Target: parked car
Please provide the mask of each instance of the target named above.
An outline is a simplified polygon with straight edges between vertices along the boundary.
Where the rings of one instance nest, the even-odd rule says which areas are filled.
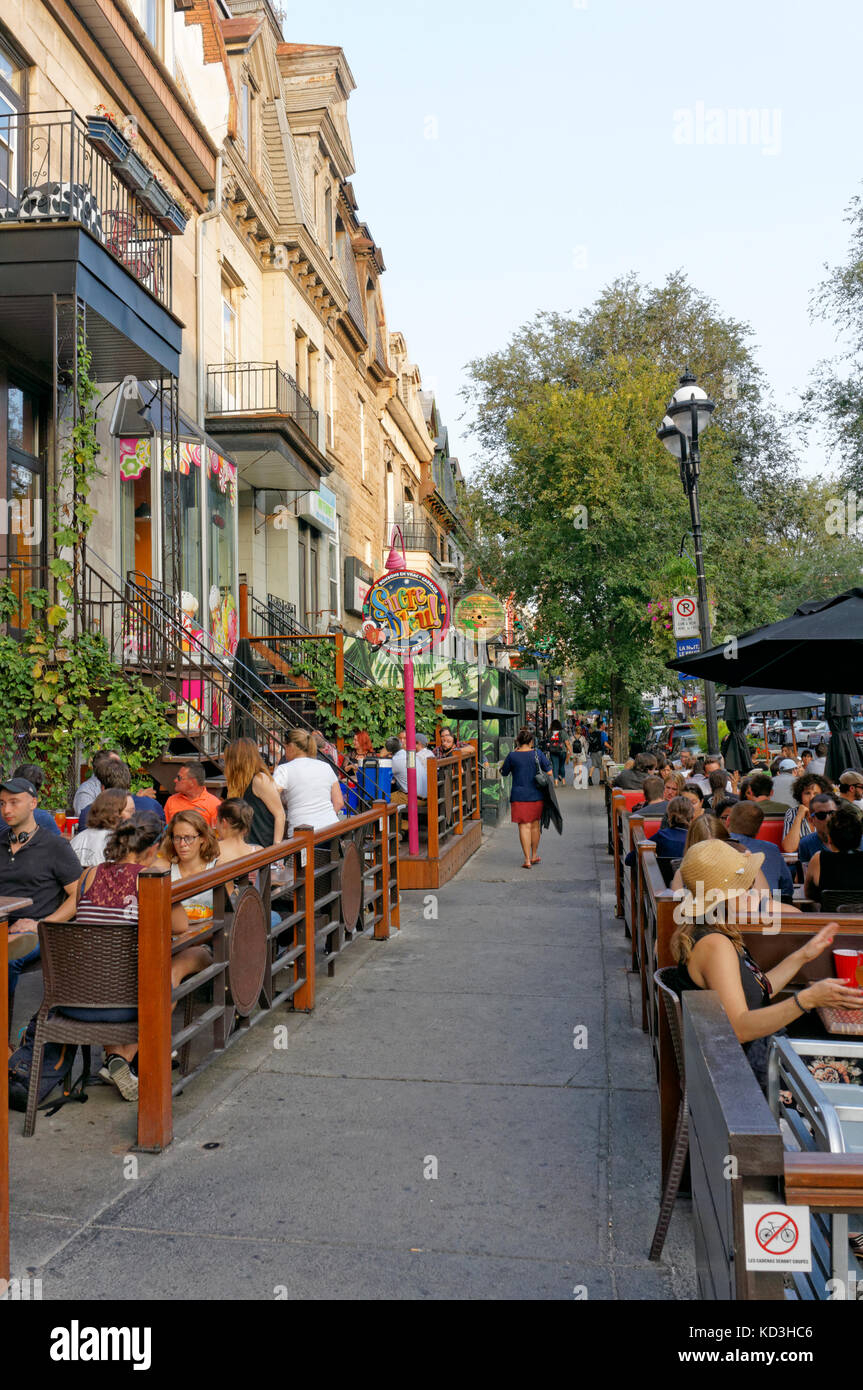
[[[794,732],[798,747],[813,747],[822,741],[829,742],[830,736],[830,730],[826,721],[813,719],[795,720],[794,727]]]
[[[668,754],[672,761],[677,760],[684,749],[692,753],[697,757],[703,756],[705,750],[701,749],[699,738],[696,732],[692,728],[676,734],[673,739]],[[675,728],[680,729],[680,725]]]
[[[859,740],[863,740],[863,717],[853,717],[851,723],[851,729],[855,738]]]

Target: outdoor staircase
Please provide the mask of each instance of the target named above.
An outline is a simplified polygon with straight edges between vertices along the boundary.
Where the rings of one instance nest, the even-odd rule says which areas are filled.
[[[311,673],[286,659],[274,637],[311,637],[311,633],[274,634],[268,625],[267,641],[255,644],[250,667],[226,653],[212,650],[208,637],[185,623],[174,598],[150,577],[133,571],[124,580],[91,554],[80,575],[78,603],[80,621],[86,630],[102,634],[113,660],[129,675],[137,676],[172,709],[167,721],[177,729],[164,751],[146,770],[166,789],[171,791],[176,768],[192,759],[203,764],[209,789],[218,792],[224,789],[223,753],[227,743],[246,735],[277,759],[281,755],[285,730],[299,727],[311,732],[326,721],[326,712],[317,707]]]

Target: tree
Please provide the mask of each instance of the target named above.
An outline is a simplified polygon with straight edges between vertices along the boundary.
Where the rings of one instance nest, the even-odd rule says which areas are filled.
[[[772,534],[782,530],[781,507],[765,518],[767,497],[792,492],[793,456],[750,348],[748,326],[720,316],[713,303],[676,274],[657,289],[642,286],[633,275],[615,282],[578,319],[544,313],[518,332],[505,350],[471,363],[466,396],[474,411],[474,428],[489,453],[469,497],[478,538],[474,558],[489,582],[533,610],[537,632],[552,640],[557,661],[575,666],[586,689],[604,693],[613,713],[616,757],[627,753],[629,708],[640,692],[666,682],[667,639],[658,638],[647,605],[687,578],[686,561],[677,558],[689,528],[688,506],[677,470],[654,434],[683,367],[690,366],[718,406],[703,447],[702,490],[706,568],[723,626],[729,634],[778,616]]]
[[[845,219],[851,227],[851,241],[846,262],[833,268],[825,265],[828,274],[813,296],[812,313],[833,323],[845,345],[836,359],[820,363],[814,374],[812,383],[804,398],[799,420],[804,428],[811,428],[818,420],[840,459],[840,483],[863,494],[863,336],[863,199],[858,195],[851,200]]]

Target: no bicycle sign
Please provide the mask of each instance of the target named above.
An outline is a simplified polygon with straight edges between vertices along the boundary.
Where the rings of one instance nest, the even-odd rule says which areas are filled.
[[[744,1204],[744,1219],[746,1266],[747,1270],[787,1270],[810,1271],[812,1267],[809,1213],[809,1208],[804,1206],[789,1208],[778,1205],[756,1204]]]

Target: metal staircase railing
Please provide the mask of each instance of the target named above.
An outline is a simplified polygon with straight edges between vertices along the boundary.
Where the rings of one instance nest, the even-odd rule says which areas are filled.
[[[249,588],[249,616],[250,632],[253,637],[259,637],[300,639],[295,644],[293,640],[289,650],[281,650],[279,654],[314,685],[316,673],[323,671],[325,658],[314,650],[321,641],[321,635],[314,634],[297,619],[294,605],[268,593],[266,604],[261,603]],[[374,686],[375,681],[346,657],[344,663],[344,676],[346,682],[358,688]],[[314,639],[306,648],[298,651],[299,643],[303,638]]]
[[[128,575],[121,590],[89,562],[84,568],[81,587],[82,621],[85,630],[103,635],[112,659],[126,670],[153,681],[162,700],[176,707],[177,736],[188,738],[207,760],[220,762],[225,747],[232,738],[247,735],[273,758],[281,753],[286,729],[299,726],[312,733],[312,724],[263,682],[256,672],[238,664],[232,657],[212,650],[204,633],[185,624],[173,597],[156,581],[135,571]],[[358,793],[360,809],[371,807],[371,799]],[[323,757],[338,774],[339,770],[333,759]]]

